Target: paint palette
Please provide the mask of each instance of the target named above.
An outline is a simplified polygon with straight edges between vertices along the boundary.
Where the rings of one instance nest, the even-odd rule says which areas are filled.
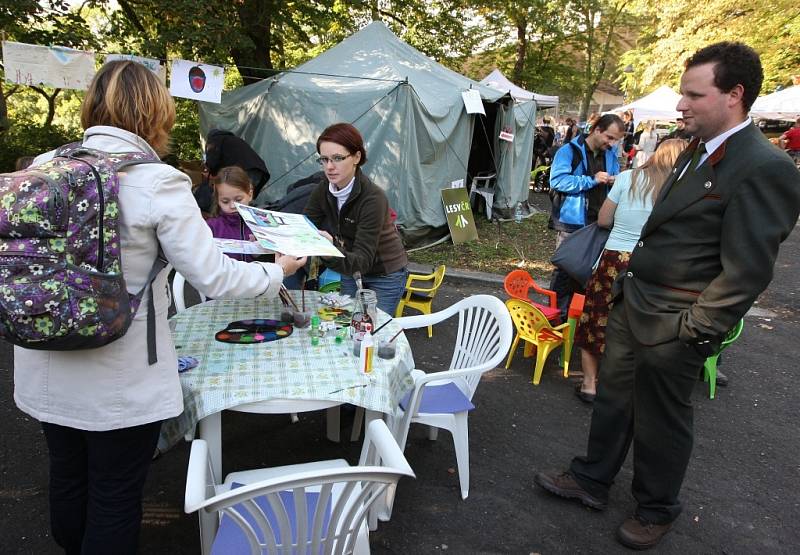
[[[253,344],[278,340],[287,337],[292,334],[293,330],[291,323],[269,319],[251,319],[230,322],[225,329],[218,331],[215,335],[216,340],[224,343],[245,344]]]

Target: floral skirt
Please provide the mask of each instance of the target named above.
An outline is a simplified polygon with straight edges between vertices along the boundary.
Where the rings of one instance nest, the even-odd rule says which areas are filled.
[[[609,306],[612,296],[612,285],[617,276],[626,270],[630,259],[630,252],[611,250],[605,249],[602,254],[598,266],[593,273],[587,285],[584,310],[575,334],[575,345],[588,351],[599,358],[603,354],[605,346],[605,332],[608,320]]]

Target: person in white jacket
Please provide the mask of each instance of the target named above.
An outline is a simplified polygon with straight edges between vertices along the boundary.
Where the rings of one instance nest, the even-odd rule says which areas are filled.
[[[648,120],[644,125],[643,130],[635,147],[636,153],[633,164],[633,168],[640,168],[655,152],[658,141],[658,136],[656,132],[654,123]]]
[[[71,351],[14,350],[14,399],[19,408],[42,423],[50,458],[50,512],[53,537],[67,554],[136,553],[141,522],[143,486],[163,420],[179,415],[184,410],[177,368],[177,357],[168,324],[167,270],[159,273],[152,287],[156,315],[157,363],[149,364],[146,338],[148,303],[145,297],[126,335],[101,348]],[[119,205],[123,271],[130,294],[141,290],[160,248],[170,264],[201,292],[213,298],[276,296],[283,278],[305,264],[305,259],[276,255],[276,264],[238,262],[224,255],[215,245],[193,197],[189,178],[169,165],[156,163],[131,166],[120,171]],[[168,91],[147,68],[130,60],[106,63],[98,72],[87,91],[81,110],[85,146],[108,152],[164,153],[175,117],[174,103]],[[54,151],[36,157],[35,165],[54,157]]]

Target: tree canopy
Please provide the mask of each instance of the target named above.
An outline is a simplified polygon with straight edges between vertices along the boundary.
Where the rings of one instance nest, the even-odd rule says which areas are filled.
[[[575,104],[584,118],[592,95],[601,82],[616,81],[629,97],[646,93],[663,84],[677,86],[684,59],[700,47],[719,40],[742,40],[760,52],[765,71],[764,93],[791,83],[792,76],[800,73],[800,11],[791,0],[709,0],[702,4],[685,0],[517,0],[219,0],[85,0],[82,4],[65,0],[0,0],[0,26],[6,39],[37,44],[70,46],[99,52],[122,52],[163,59],[182,58],[229,66],[225,88],[246,84],[298,65],[333,46],[371,20],[381,19],[401,38],[438,61],[477,80],[497,66],[517,84],[540,93],[561,95],[563,105]],[[1,83],[0,94],[0,147],[5,151],[0,165],[12,154],[31,154],[51,141],[80,134],[77,112],[82,92]],[[179,116],[175,134],[179,157],[199,156],[196,106],[189,100],[177,100]]]

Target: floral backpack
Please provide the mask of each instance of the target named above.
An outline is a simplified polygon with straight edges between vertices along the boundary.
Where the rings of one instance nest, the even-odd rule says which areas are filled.
[[[0,338],[25,348],[58,351],[96,348],[107,344],[126,334],[146,290],[150,288],[147,338],[150,365],[156,362],[155,333],[152,281],[167,264],[161,256],[155,261],[144,287],[135,295],[128,294],[122,273],[119,227],[119,170],[127,166],[146,163],[161,163],[155,155],[138,152],[113,154],[83,147],[79,142],[60,147],[52,161],[14,173],[0,174]]]

